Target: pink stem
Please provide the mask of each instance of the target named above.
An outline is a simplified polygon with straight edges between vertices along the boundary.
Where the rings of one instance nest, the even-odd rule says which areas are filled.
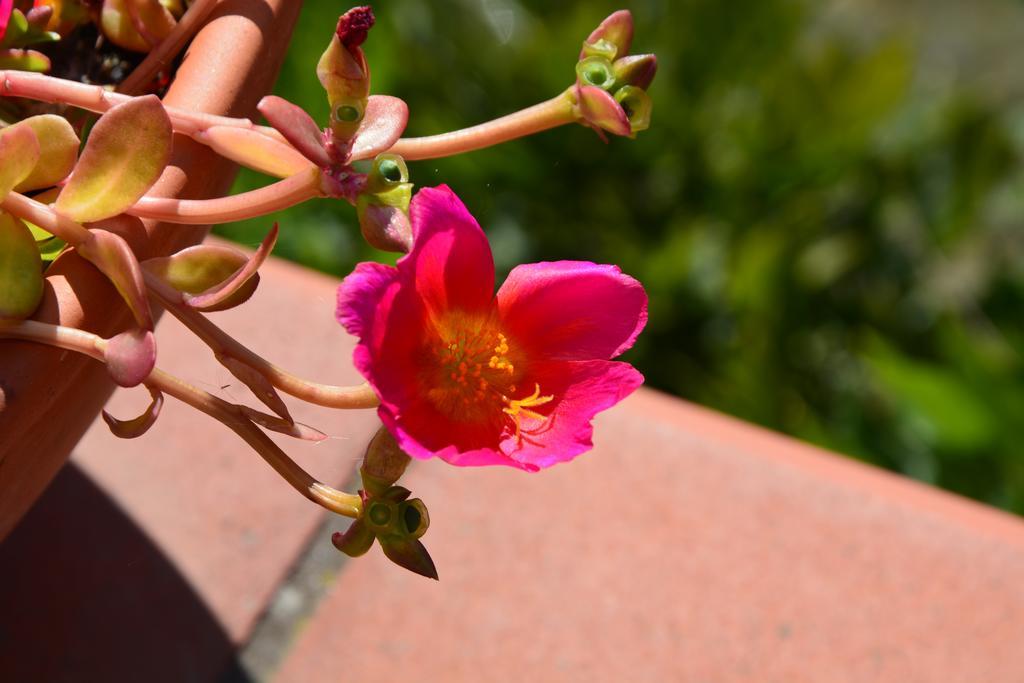
[[[89,230],[76,222],[59,214],[48,206],[15,192],[10,192],[0,203],[0,207],[6,210],[22,219],[32,223],[58,237],[73,246],[77,246],[91,237]]]
[[[22,97],[44,102],[66,104],[102,114],[115,105],[129,100],[131,96],[107,91],[101,87],[48,76],[41,74],[0,69],[0,95]],[[175,131],[191,136],[215,125],[249,128],[284,142],[283,136],[271,127],[257,125],[248,119],[227,117],[189,111],[172,107],[165,107]]]
[[[144,197],[124,213],[139,217],[180,224],[205,225],[232,222],[262,216],[285,209],[311,199],[326,196],[321,187],[321,173],[319,168],[310,168],[307,172],[299,173],[267,186],[252,191],[210,200],[196,200]]]
[[[248,365],[265,377],[274,387],[291,395],[314,404],[332,408],[349,409],[375,408],[380,402],[369,384],[353,386],[337,386],[315,383],[296,377],[256,354],[215,325],[205,316],[183,303],[179,293],[150,272],[144,271],[147,287],[166,308],[218,355],[230,356]]]
[[[159,369],[154,369],[144,382],[146,386],[172,396],[218,420],[233,430],[255,450],[276,471],[301,494],[325,508],[341,515],[356,518],[361,514],[362,504],[359,496],[339,491],[316,480],[293,461],[264,433],[245,416],[245,412],[239,407],[192,386]],[[107,340],[94,334],[77,329],[32,321],[0,321],[0,337],[33,341],[81,353],[103,362]]]
[[[387,151],[401,156],[408,160],[428,159],[454,155],[495,145],[576,121],[572,103],[569,98],[569,90],[551,99],[515,113],[468,128],[432,136],[400,139]]]

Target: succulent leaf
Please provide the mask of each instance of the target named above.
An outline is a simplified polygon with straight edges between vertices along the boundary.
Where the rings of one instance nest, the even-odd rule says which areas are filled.
[[[109,109],[93,127],[79,161],[56,203],[57,210],[78,222],[93,222],[122,213],[142,197],[158,179],[169,161],[172,143],[172,129],[170,120],[159,99],[153,95],[130,99]]]
[[[281,98],[273,95],[262,98],[257,107],[260,112],[275,129],[279,131],[296,150],[319,167],[323,168],[331,166],[332,161],[325,147],[323,132],[305,110]]]
[[[4,211],[0,211],[0,318],[15,319],[24,319],[31,315],[39,305],[43,292],[43,280],[40,256],[36,243],[28,227],[18,218]]]
[[[125,240],[117,234],[94,228],[90,233],[90,237],[77,246],[78,252],[93,264],[110,279],[130,308],[138,325],[145,330],[152,330],[153,322],[140,265]]]
[[[66,177],[74,167],[77,160],[80,143],[78,136],[65,118],[55,115],[38,115],[27,118],[0,131],[0,139],[24,128],[30,129],[35,135],[39,149],[37,161],[27,176],[20,181],[12,188],[16,191],[21,192],[45,188],[55,185]]]
[[[161,410],[163,403],[163,396],[160,391],[152,387],[148,387],[151,397],[151,401],[146,410],[138,416],[129,420],[118,420],[105,410],[102,411],[102,416],[112,433],[117,437],[127,439],[136,438],[144,434],[155,422]]]
[[[222,310],[244,302],[252,294],[258,282],[258,270],[272,251],[278,235],[278,226],[276,222],[257,250],[229,277],[198,294],[186,294],[184,299],[191,307],[204,311]]]
[[[4,197],[21,183],[28,178],[37,164],[40,156],[40,144],[33,130],[29,127],[19,127],[11,126],[0,137],[0,198]]]
[[[201,133],[199,140],[221,155],[231,159],[251,169],[279,178],[285,178],[304,171],[311,167],[311,162],[293,147],[254,130],[232,126],[214,126]]]
[[[117,335],[108,340],[104,353],[104,358],[109,374],[120,386],[127,387],[137,386],[149,375],[155,365],[156,355],[155,338],[151,330],[133,329]]]

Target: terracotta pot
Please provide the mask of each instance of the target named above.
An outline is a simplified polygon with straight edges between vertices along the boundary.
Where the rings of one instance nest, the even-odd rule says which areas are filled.
[[[35,344],[6,341],[0,342],[0,540],[7,535],[52,479],[115,388],[102,365],[84,356]],[[278,72],[301,5],[300,0],[223,0],[192,44],[164,101],[169,105],[223,115],[253,116],[258,100],[270,90]],[[106,337],[129,327],[131,318],[112,286],[96,269],[71,252],[61,257],[48,271],[46,293],[35,319],[89,330]],[[228,192],[236,170],[235,166],[185,137],[176,136],[171,164],[151,193],[155,195],[208,199]],[[209,227],[147,223],[128,239],[140,257],[165,255],[202,241]]]

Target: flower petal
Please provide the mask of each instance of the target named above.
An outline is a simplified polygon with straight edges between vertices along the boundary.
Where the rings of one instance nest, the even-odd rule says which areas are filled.
[[[412,200],[410,210],[413,229],[413,248],[409,255],[398,262],[398,270],[414,280],[416,290],[430,314],[436,317],[453,311],[476,312],[487,311],[492,303],[494,290],[494,264],[490,247],[484,234],[477,222],[450,188],[443,186],[421,189]]]
[[[553,403],[535,408],[536,412],[549,418],[543,423],[527,418],[521,422],[522,438],[517,440],[514,430],[508,430],[502,442],[502,450],[521,467],[542,469],[558,463],[568,461],[593,447],[591,421],[597,413],[613,406],[630,394],[643,383],[643,376],[628,363],[596,360],[589,361],[561,362],[557,361],[534,364],[531,374],[543,393],[555,395]]]
[[[357,265],[351,274],[346,277],[338,287],[337,298],[336,318],[351,335],[365,339],[373,328],[373,322],[387,289],[397,287],[398,273],[397,268],[377,263],[364,262]]]
[[[532,357],[542,360],[571,360],[610,359],[630,348],[647,321],[647,296],[641,284],[614,265],[600,265],[589,262],[561,261],[521,265],[513,269],[496,296],[502,323],[517,344],[525,345]]]

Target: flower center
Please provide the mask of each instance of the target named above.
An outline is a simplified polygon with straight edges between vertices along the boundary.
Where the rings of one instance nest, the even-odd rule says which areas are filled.
[[[485,424],[499,430],[510,422],[515,431],[517,441],[521,442],[523,433],[529,434],[532,430],[522,428],[523,417],[543,424],[548,418],[532,409],[552,401],[554,396],[542,396],[540,386],[535,383],[531,394],[521,396],[530,389],[521,389],[519,385],[525,374],[525,358],[513,348],[510,340],[490,318],[476,318],[452,313],[436,327],[437,335],[429,344],[425,374],[427,398],[448,418],[458,422]]]

